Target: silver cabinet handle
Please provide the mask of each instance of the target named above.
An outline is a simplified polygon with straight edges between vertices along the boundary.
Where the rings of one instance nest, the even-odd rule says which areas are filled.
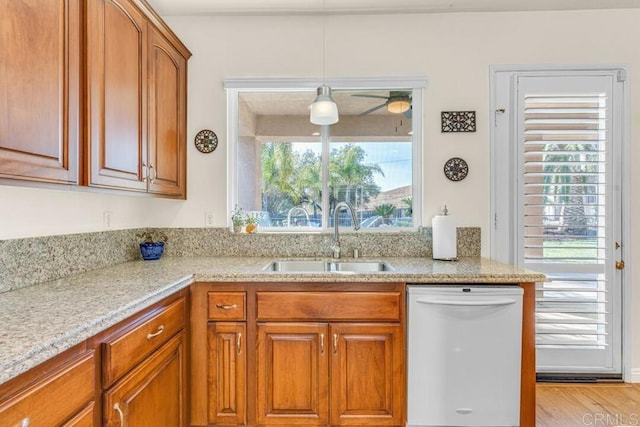
[[[237,354],[241,354],[241,341],[242,335],[243,334],[239,333],[237,335]]]
[[[149,178],[151,182],[155,181],[156,177],[157,179],[157,174],[153,165],[150,164],[149,167]]]
[[[338,334],[333,334],[333,354],[336,355],[338,350]]]
[[[142,179],[143,181],[147,179],[148,175],[148,167],[146,163],[144,161],[142,164]]]
[[[123,427],[124,427],[124,415],[119,405],[119,403],[116,403],[114,406],[114,410],[118,412],[119,417],[120,421],[120,426]]]
[[[30,419],[28,418],[24,418],[21,423],[20,426],[21,427],[29,427],[30,423]]]
[[[149,340],[163,333],[164,329],[164,325],[160,325],[156,331],[152,333],[147,334],[147,340]]]
[[[219,304],[215,304],[216,308],[224,310],[231,310],[236,309],[238,308],[237,304],[227,305]]]
[[[322,356],[324,353],[324,334],[320,334],[320,349]]]

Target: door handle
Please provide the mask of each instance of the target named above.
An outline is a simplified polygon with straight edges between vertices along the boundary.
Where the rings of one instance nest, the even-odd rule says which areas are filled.
[[[623,270],[625,267],[625,262],[622,260],[615,262],[615,266],[617,270]]]
[[[516,300],[500,299],[496,300],[474,301],[447,300],[443,299],[420,299],[416,302],[423,304],[437,305],[460,306],[497,306],[510,305],[516,303]]]

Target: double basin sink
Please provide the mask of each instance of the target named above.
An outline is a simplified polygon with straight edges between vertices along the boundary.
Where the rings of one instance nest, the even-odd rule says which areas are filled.
[[[284,272],[290,272],[311,273],[316,272],[323,273],[327,272],[344,273],[363,273],[374,272],[393,271],[394,269],[386,263],[382,262],[371,262],[343,261],[337,260],[333,261],[313,260],[285,260],[281,261],[273,261],[264,269],[265,271]]]

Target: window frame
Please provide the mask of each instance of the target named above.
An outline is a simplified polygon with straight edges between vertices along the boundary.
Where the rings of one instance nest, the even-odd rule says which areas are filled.
[[[401,78],[366,78],[328,79],[323,83],[335,89],[379,89],[390,90],[411,88],[412,92],[412,195],[413,227],[386,227],[360,231],[373,232],[392,232],[415,231],[422,227],[423,161],[423,100],[426,78],[422,77],[405,77]],[[239,106],[238,101],[240,93],[250,91],[276,91],[281,92],[307,90],[313,91],[324,82],[316,79],[276,78],[257,79],[253,78],[226,79],[223,84],[227,94],[227,197],[226,224],[231,230],[230,212],[237,203],[238,197],[238,170],[237,166]],[[307,227],[268,227],[267,233],[325,233],[330,231],[329,222],[329,212],[325,209],[323,213],[323,226],[319,228]],[[323,169],[328,168],[329,160],[330,126],[320,126],[320,141],[323,146]],[[328,194],[328,180],[323,179],[323,194]]]

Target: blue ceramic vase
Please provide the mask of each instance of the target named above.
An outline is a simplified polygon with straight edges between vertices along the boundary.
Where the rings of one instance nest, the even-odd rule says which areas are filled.
[[[140,250],[143,260],[158,260],[162,256],[164,248],[164,242],[156,242],[154,243],[140,243]]]

